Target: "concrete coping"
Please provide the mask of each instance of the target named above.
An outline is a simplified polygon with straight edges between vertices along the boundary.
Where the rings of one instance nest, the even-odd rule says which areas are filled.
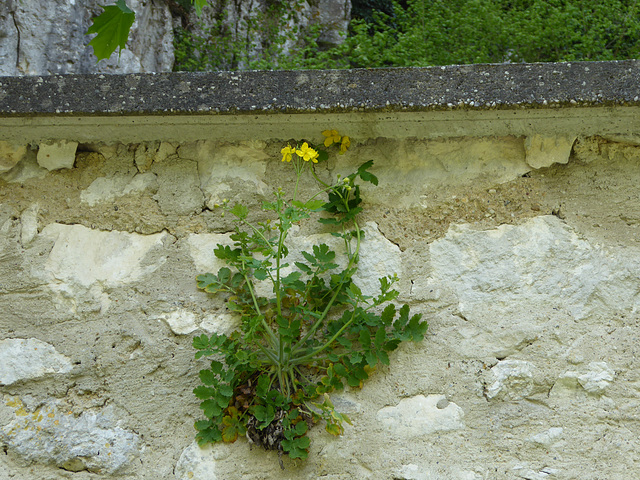
[[[264,71],[107,75],[80,75],[21,77],[0,77],[0,117],[56,115],[161,115],[311,113],[426,111],[449,110],[486,110],[524,108],[551,108],[565,106],[637,106],[640,102],[640,60],[621,61],[530,64],[490,64],[445,66],[441,67],[297,71]]]

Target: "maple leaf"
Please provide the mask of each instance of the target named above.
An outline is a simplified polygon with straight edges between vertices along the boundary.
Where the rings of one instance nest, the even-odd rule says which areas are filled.
[[[126,5],[125,0],[117,0],[116,5],[106,6],[102,6],[104,12],[98,16],[93,18],[93,23],[87,31],[87,34],[98,34],[88,43],[94,48],[94,53],[98,60],[109,58],[118,47],[119,49],[119,57],[121,52],[126,46],[126,42],[128,38],[131,27],[135,19],[135,13]]]

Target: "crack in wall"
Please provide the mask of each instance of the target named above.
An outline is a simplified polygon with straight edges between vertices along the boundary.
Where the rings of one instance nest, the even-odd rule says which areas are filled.
[[[16,68],[18,68],[19,67],[20,49],[21,40],[20,35],[20,30],[17,23],[15,15],[15,11],[11,11],[13,12],[10,12],[16,31],[17,35],[16,54]]]

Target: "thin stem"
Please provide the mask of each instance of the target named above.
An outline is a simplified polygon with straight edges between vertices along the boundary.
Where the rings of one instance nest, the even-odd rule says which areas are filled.
[[[304,363],[320,353],[330,346],[355,319],[355,316],[357,305],[353,309],[352,315],[349,321],[345,323],[337,333],[327,342],[322,346],[315,350],[305,355],[291,360],[291,363],[295,365]]]
[[[317,330],[323,322],[326,316],[330,310],[342,287],[346,281],[344,277],[338,285],[337,285],[331,298],[318,320],[314,323],[305,336],[292,347],[291,354],[293,355]],[[356,260],[359,253],[361,241],[361,233],[357,221],[353,219],[356,235],[356,246],[355,253],[351,255],[349,242],[345,239],[345,243],[347,244],[349,261],[345,271],[349,271],[353,267],[357,260]],[[347,198],[343,198],[343,200],[348,212],[349,211],[348,202],[348,195]],[[343,227],[343,234],[344,232],[344,225]]]

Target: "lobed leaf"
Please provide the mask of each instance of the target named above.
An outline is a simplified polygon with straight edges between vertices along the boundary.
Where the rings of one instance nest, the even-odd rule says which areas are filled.
[[[93,47],[94,53],[98,60],[109,58],[118,47],[120,49],[119,56],[125,47],[131,27],[135,20],[135,13],[129,9],[124,0],[117,0],[116,5],[106,6],[102,6],[104,12],[98,16],[93,18],[93,23],[87,31],[87,34],[98,34],[88,43]]]

